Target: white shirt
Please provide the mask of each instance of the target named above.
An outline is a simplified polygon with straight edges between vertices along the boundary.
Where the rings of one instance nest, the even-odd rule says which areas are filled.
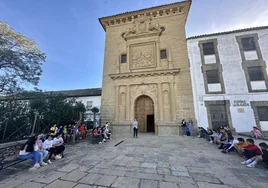
[[[53,144],[55,145],[59,145],[62,141],[63,144],[63,140],[61,136],[60,138],[55,137],[53,140]]]
[[[53,145],[53,140],[45,140],[44,144],[43,142],[43,147],[44,149],[48,149],[52,147]]]
[[[133,128],[138,128],[138,123],[135,119],[132,125],[133,125]]]

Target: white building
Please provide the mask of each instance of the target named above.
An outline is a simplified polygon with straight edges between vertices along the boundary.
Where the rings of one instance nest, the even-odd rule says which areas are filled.
[[[93,107],[97,107],[100,111],[101,107],[101,93],[102,89],[100,88],[92,88],[90,89],[84,89],[70,90],[56,91],[52,91],[53,94],[61,94],[68,97],[69,98],[74,98],[78,101],[82,102],[85,106],[86,108],[85,117],[87,121],[93,121],[93,114],[91,111],[91,110]],[[100,117],[100,113],[98,113],[96,117],[96,118],[98,121]]]
[[[268,78],[267,74],[268,52],[268,26],[263,27],[259,27],[197,36],[191,37],[187,39],[188,51],[194,99],[195,111],[195,115],[199,126],[206,128],[208,127],[217,129],[218,126],[228,124],[238,132],[249,132],[255,124],[263,131],[268,131]]]

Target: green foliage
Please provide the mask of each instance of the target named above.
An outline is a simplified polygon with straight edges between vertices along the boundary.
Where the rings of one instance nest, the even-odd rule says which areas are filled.
[[[37,85],[39,81],[42,71],[41,67],[46,58],[45,54],[39,50],[36,43],[32,40],[27,38],[20,33],[16,33],[7,23],[0,22],[0,93],[8,94],[21,92],[22,90],[20,86],[23,83]]]
[[[24,100],[22,101],[13,99],[5,100],[0,101],[0,143],[4,133],[6,122],[8,123],[8,128],[6,131],[5,137],[8,137],[8,135],[12,135],[12,137],[20,137],[25,135],[29,135],[34,121],[35,114],[38,113],[37,127],[36,125],[37,130],[34,132],[47,132],[51,124],[58,123],[62,125],[65,124],[78,121],[80,117],[80,113],[84,114],[86,109],[83,103],[77,101],[73,98],[71,99],[66,97],[62,95],[55,95],[47,93],[37,92],[32,92],[30,93],[24,93],[24,97],[28,96],[26,97],[30,100]],[[16,132],[16,134],[12,133]]]
[[[94,106],[91,110],[93,114],[97,114],[99,112],[99,108],[95,107]]]

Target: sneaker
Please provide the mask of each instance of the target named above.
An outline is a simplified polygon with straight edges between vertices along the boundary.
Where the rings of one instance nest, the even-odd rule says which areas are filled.
[[[57,160],[62,158],[58,155],[56,155],[55,158]]]
[[[51,164],[52,163],[50,159],[46,162],[49,164]]]
[[[49,164],[47,163],[43,162],[39,164],[42,166],[47,166]]]
[[[251,164],[247,164],[249,165],[245,165],[250,168],[255,168],[255,166]]]
[[[37,163],[32,167],[39,168],[41,167],[39,163]]]
[[[245,165],[249,164],[245,161],[241,162],[241,164]]]
[[[229,153],[225,150],[220,151],[223,153]]]
[[[33,166],[34,167],[29,168],[29,171],[35,171],[39,168],[37,168]]]

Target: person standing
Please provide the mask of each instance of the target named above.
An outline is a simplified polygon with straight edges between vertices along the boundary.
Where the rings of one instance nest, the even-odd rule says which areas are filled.
[[[136,137],[137,139],[138,135],[137,137],[138,133],[138,121],[135,119],[132,124],[133,128],[133,137]]]
[[[181,123],[183,134],[184,135],[186,135],[187,131],[187,124],[185,120],[183,119]]]
[[[188,125],[188,129],[191,137],[192,135],[193,137],[193,121],[191,120],[189,120]]]

